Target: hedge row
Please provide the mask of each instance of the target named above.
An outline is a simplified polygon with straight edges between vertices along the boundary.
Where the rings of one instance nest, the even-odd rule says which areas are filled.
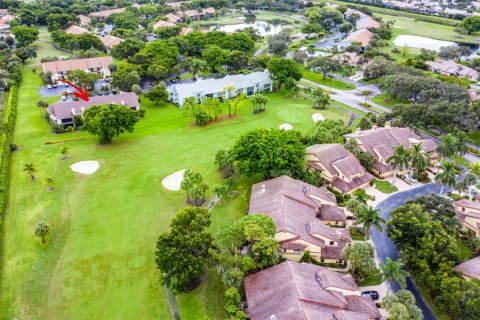
[[[5,124],[5,129],[0,134],[0,212],[0,268],[1,266],[2,252],[3,246],[2,242],[3,236],[3,223],[7,207],[8,195],[9,176],[11,155],[10,143],[12,142],[13,133],[16,115],[16,111],[18,94],[18,90],[17,86],[12,86],[10,89],[7,105],[4,109],[3,118],[2,120]]]

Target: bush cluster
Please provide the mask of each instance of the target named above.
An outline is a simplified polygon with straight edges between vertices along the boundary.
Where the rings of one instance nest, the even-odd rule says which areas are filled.
[[[2,255],[2,244],[1,242],[3,238],[3,219],[5,215],[5,211],[7,206],[8,196],[9,173],[11,156],[11,146],[16,114],[16,110],[18,93],[18,89],[16,86],[12,86],[9,93],[8,102],[4,111],[3,118],[1,119],[5,124],[5,129],[0,134],[0,152],[1,150],[0,159],[0,259]]]

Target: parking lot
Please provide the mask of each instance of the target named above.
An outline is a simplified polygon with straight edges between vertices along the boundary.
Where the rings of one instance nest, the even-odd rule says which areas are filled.
[[[62,93],[66,91],[70,93],[70,89],[72,93],[73,92],[77,91],[73,88],[69,86],[64,86],[64,84],[60,82],[57,84],[57,88],[53,88],[53,86],[50,90],[46,85],[41,87],[39,91],[38,92],[41,96],[42,98],[62,95]],[[109,83],[104,80],[100,80],[95,83],[95,89],[97,90],[101,90],[103,85],[111,86]]]

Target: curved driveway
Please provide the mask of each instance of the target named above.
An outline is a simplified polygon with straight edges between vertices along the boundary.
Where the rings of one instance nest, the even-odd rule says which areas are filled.
[[[386,220],[390,220],[390,212],[395,208],[404,204],[407,200],[415,198],[418,195],[426,195],[432,193],[440,193],[440,186],[434,183],[430,183],[413,189],[393,194],[378,204],[376,208],[381,210],[381,214]],[[376,248],[377,256],[380,262],[384,263],[387,257],[389,257],[394,260],[398,258],[397,249],[385,231],[381,232],[375,229],[372,229],[371,236]],[[407,280],[407,289],[412,292],[415,297],[417,306],[422,310],[425,320],[433,320],[437,319],[421,295],[410,276]],[[391,286],[393,292],[399,291],[400,287],[396,283]]]

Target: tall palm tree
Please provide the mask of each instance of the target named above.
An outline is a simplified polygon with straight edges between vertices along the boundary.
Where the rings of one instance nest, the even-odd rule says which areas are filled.
[[[409,273],[402,269],[404,265],[399,258],[397,261],[390,258],[388,256],[384,264],[380,264],[380,269],[381,275],[383,280],[388,282],[390,284],[387,290],[387,296],[391,288],[391,284],[394,282],[398,283],[402,289],[406,286],[406,278]]]
[[[380,210],[369,206],[359,212],[357,216],[357,220],[355,221],[355,225],[359,225],[359,224],[363,225],[363,229],[365,234],[365,240],[369,239],[371,227],[375,227],[377,230],[382,231],[382,223],[386,222],[384,218],[380,214]]]
[[[438,184],[442,184],[440,192],[440,194],[442,194],[444,189],[444,186],[450,187],[454,187],[456,183],[455,179],[457,175],[461,173],[459,168],[455,163],[448,161],[442,161],[439,168],[440,169],[442,169],[442,172],[436,174],[435,181]]]
[[[477,179],[480,179],[480,162],[476,162],[472,164],[469,164],[468,166],[469,172],[476,176]]]
[[[23,172],[24,172],[31,177],[31,180],[34,181],[36,180],[35,173],[38,171],[33,163],[27,163],[29,164],[25,164],[24,167]]]
[[[41,238],[42,244],[46,244],[46,236],[50,233],[50,229],[49,225],[44,222],[41,222],[37,224],[34,231],[35,235]]]
[[[204,60],[198,59],[190,59],[188,62],[188,67],[189,69],[192,73],[192,79],[195,79],[197,74],[201,71],[205,70],[207,66],[206,62]]]
[[[455,230],[457,230],[458,227],[460,227],[460,225],[456,216],[447,216],[443,218],[442,223],[447,230],[451,233],[453,234]]]
[[[455,155],[457,155],[462,156],[468,152],[468,144],[473,142],[466,133],[462,131],[458,131],[455,135]]]
[[[415,144],[411,150],[410,151],[410,157],[411,165],[410,176],[413,176],[414,169],[415,169],[417,173],[423,172],[423,171],[431,165],[431,158],[429,154],[423,149],[423,147],[422,143],[418,143],[420,144]]]
[[[393,155],[387,159],[387,163],[392,163],[394,170],[394,178],[392,182],[392,188],[394,186],[398,171],[399,170],[401,171],[409,166],[410,155],[409,154],[409,150],[404,147],[406,146],[401,145],[397,147],[393,147],[394,151],[394,155]]]
[[[440,137],[441,142],[440,143],[437,148],[437,151],[441,158],[440,160],[441,160],[446,157],[450,157],[454,156],[456,148],[456,141],[455,137],[450,134],[448,134],[448,135]]]

